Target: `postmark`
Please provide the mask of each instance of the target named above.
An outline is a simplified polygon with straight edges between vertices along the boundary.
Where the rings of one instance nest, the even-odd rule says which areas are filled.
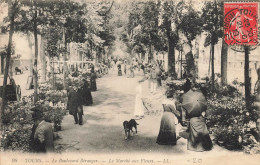
[[[224,22],[224,36],[225,42],[233,48],[234,48],[238,51],[243,51],[243,47],[246,45],[250,46],[250,50],[255,49],[259,42],[258,37],[258,3],[256,2],[237,2],[233,3],[224,3],[224,15],[225,13]]]

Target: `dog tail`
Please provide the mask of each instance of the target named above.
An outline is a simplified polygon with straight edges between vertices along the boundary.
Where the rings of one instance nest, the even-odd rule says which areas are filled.
[[[137,122],[136,125],[139,125]]]

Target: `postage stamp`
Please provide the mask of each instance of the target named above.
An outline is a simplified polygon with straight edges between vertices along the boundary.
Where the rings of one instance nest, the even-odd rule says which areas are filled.
[[[229,45],[248,45],[252,46],[257,45],[258,41],[258,22],[257,24],[258,16],[258,3],[250,2],[236,2],[234,3],[224,3],[224,16],[225,14],[224,23],[224,30],[225,42]]]

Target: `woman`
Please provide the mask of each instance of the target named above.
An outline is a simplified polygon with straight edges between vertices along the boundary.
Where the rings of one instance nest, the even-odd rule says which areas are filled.
[[[118,67],[118,76],[122,76],[121,64],[119,62]]]
[[[195,109],[189,112],[187,110],[186,116],[189,121],[190,121],[188,127],[189,134],[187,148],[188,150],[200,152],[205,151],[211,150],[213,146],[209,134],[203,115],[206,112],[201,109]],[[199,97],[204,97],[203,93],[195,87],[191,87],[193,88],[188,92],[186,94],[192,97],[193,97],[192,92],[196,93],[197,96],[200,95]],[[183,104],[186,101],[184,100],[188,98],[186,97],[184,97],[185,93],[183,96]]]
[[[94,104],[93,103],[93,101],[90,88],[89,89],[89,84],[84,78],[83,81],[83,87],[82,85],[80,92],[81,90],[81,95],[84,101],[83,103],[85,106],[90,105]]]
[[[134,78],[135,74],[134,76],[134,67],[133,63],[130,67],[130,77],[133,78]]]
[[[176,126],[178,122],[178,118],[180,117],[180,113],[176,110],[175,103],[174,99],[170,100],[171,95],[168,95],[166,100],[164,100],[162,104],[163,106],[164,111],[163,114],[161,121],[160,130],[157,139],[156,143],[157,143],[160,145],[176,145],[177,141],[176,134]]]
[[[91,91],[96,91],[97,90],[96,81],[96,75],[94,69],[91,70],[90,81]]]
[[[126,64],[127,66],[127,61],[125,59],[124,64],[124,72],[126,76],[127,70],[127,68]]]
[[[144,107],[142,99],[142,86],[141,82],[143,81],[139,81],[137,86],[136,89],[137,94],[136,92],[135,108],[134,115],[137,117],[142,118],[144,115]]]
[[[158,87],[162,86],[161,79],[161,77],[162,73],[159,65],[158,63],[155,69],[156,75],[157,87]]]

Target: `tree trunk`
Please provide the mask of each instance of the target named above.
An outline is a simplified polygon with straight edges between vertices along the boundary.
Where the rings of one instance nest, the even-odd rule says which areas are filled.
[[[176,74],[175,65],[175,52],[174,47],[175,49],[175,44],[173,40],[169,37],[168,38],[168,71],[169,75],[174,75]]]
[[[151,63],[153,59],[151,58],[153,58],[152,51],[152,44],[150,42],[149,47],[148,59],[148,63]]]
[[[46,66],[45,51],[45,38],[42,34],[41,36],[41,40],[40,51],[41,65],[42,75],[41,73],[42,81],[45,82],[46,80]]]
[[[56,81],[55,79],[55,75],[54,71],[55,73],[54,68],[54,60],[55,59],[51,58],[52,62],[50,62],[51,72],[51,78],[52,76],[51,81],[52,85],[52,89],[55,90],[56,86],[55,88],[55,83]]]
[[[32,65],[33,61],[32,63],[33,55],[33,45],[30,37],[30,33],[28,31],[26,35],[27,37],[28,43],[30,50],[30,58],[31,56],[30,60],[30,64],[29,68],[30,74],[28,75],[33,76],[33,63]]]
[[[222,43],[221,58],[221,83],[222,85],[226,85],[227,83],[227,65],[228,47],[224,40],[224,39],[223,37]]]
[[[2,112],[0,114],[3,115],[4,115],[4,108],[7,102],[6,97],[6,90],[7,82],[9,67],[11,56],[12,40],[13,35],[14,31],[14,15],[13,6],[16,5],[17,2],[15,0],[15,5],[14,3],[12,7],[12,1],[8,1],[8,15],[10,19],[10,24],[9,39],[8,44],[6,57],[6,61],[4,73],[3,89],[2,98],[2,107],[1,105]],[[0,118],[1,120],[1,115]]]
[[[4,72],[4,66],[5,68],[4,64],[5,58],[2,54],[1,59],[1,74],[5,73]]]
[[[34,3],[35,5],[35,9],[33,21],[33,29],[34,33],[35,45],[35,54],[33,66],[33,71],[34,93],[34,102],[35,104],[38,100],[38,75],[37,71],[38,49],[38,45],[37,28],[37,8],[36,3]]]
[[[249,109],[250,105],[250,84],[249,69],[249,47],[247,46],[243,47],[245,48],[245,59],[244,72],[244,76],[245,90],[245,94],[246,108]]]
[[[10,78],[13,78],[13,65],[14,61],[11,57],[9,65],[9,74]],[[12,48],[11,47],[11,49],[12,49]]]
[[[64,88],[67,86],[66,82],[66,78],[68,74],[67,75],[68,70],[66,60],[67,62],[67,57],[66,59],[67,53],[67,44],[65,38],[65,28],[63,25],[63,39],[62,37],[64,46],[63,55],[63,84]]]
[[[212,42],[211,44],[211,55],[212,53],[211,58],[211,91],[215,90],[214,89],[215,76],[214,69],[214,46],[215,46]]]
[[[191,41],[189,41],[189,45],[191,49],[190,52],[189,52],[185,55],[186,63],[186,72],[188,76],[192,76],[192,81],[194,82],[196,78],[195,63],[194,58],[192,52],[192,46]]]

